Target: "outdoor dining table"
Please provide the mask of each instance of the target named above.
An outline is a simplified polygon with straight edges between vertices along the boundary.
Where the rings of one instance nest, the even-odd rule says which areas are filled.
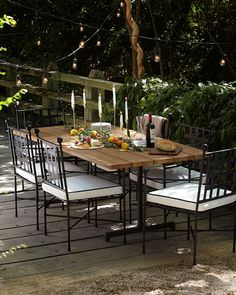
[[[59,137],[63,138],[62,147],[63,145],[63,152],[73,156],[97,165],[100,165],[109,169],[118,169],[122,170],[127,169],[137,169],[137,186],[136,190],[138,211],[137,226],[130,229],[130,232],[136,232],[141,230],[143,225],[143,168],[158,164],[172,164],[185,162],[202,159],[203,155],[203,150],[191,147],[187,145],[178,144],[182,149],[182,151],[176,155],[170,154],[165,155],[153,154],[149,154],[149,150],[139,151],[132,150],[124,151],[119,150],[121,149],[104,147],[96,149],[76,149],[71,147],[71,137],[66,126],[52,126],[48,127],[43,127],[39,128],[39,137],[44,140],[57,144],[57,138]],[[119,231],[117,231],[106,233],[106,240],[110,240],[110,237],[119,235]],[[129,231],[127,228],[127,234]],[[119,132],[118,127],[117,130]]]

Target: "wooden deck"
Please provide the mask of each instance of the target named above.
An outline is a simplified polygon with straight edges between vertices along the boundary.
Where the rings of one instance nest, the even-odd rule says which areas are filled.
[[[169,238],[164,240],[162,231],[147,234],[147,255],[142,255],[142,237],[141,233],[129,235],[127,239],[127,245],[123,245],[123,237],[114,237],[107,243],[104,238],[104,233],[111,228],[120,224],[101,220],[96,229],[92,220],[90,225],[85,219],[72,230],[72,252],[68,254],[67,249],[66,225],[63,218],[49,217],[48,236],[43,235],[42,212],[40,212],[40,230],[36,232],[34,191],[28,191],[19,194],[23,199],[19,201],[19,217],[15,219],[14,210],[13,179],[10,166],[10,157],[7,138],[3,127],[0,132],[0,185],[0,249],[1,253],[0,266],[0,294],[34,294],[35,290],[44,289],[65,284],[100,275],[106,275],[158,265],[175,264],[183,259],[192,262],[192,255],[177,254],[179,248],[191,249],[193,241],[187,241],[185,232],[181,231],[169,233]],[[198,255],[199,261],[204,261],[204,257],[208,256],[231,255],[232,237],[232,231],[220,231],[225,228],[232,229],[232,211],[218,213],[221,217],[214,219],[214,224],[219,231],[210,233],[206,232],[200,233]],[[109,200],[100,205],[97,216],[101,219],[120,218],[116,200]],[[181,214],[177,217],[177,229],[186,229],[186,216]],[[150,211],[148,215],[154,220],[162,223],[162,212]],[[80,213],[86,208],[85,203],[73,207],[74,213]],[[170,217],[171,221],[176,219],[174,211]],[[202,226],[207,224],[208,220],[206,217],[202,222]],[[51,209],[62,213],[61,207]],[[137,212],[135,205],[133,211],[134,220]]]

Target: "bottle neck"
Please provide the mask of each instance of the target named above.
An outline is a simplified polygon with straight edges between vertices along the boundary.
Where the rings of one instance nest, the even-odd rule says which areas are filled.
[[[152,123],[152,114],[150,112],[148,116],[149,123]]]

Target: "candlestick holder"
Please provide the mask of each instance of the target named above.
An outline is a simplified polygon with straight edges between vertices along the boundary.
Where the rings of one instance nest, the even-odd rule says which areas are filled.
[[[84,123],[86,123],[86,108],[84,106]]]
[[[75,121],[76,123],[75,118],[75,111],[73,109],[73,122],[74,128],[76,128],[76,124]]]
[[[113,122],[115,128],[116,125],[116,107],[114,107],[114,119]]]
[[[99,118],[100,126],[100,133],[102,130],[102,114],[99,114]]]
[[[126,125],[127,135],[128,138],[130,138],[130,133],[128,123],[128,121],[125,121]]]

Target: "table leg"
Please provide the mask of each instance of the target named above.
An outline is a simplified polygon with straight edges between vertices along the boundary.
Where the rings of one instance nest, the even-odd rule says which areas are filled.
[[[144,195],[143,188],[143,167],[138,167],[137,174],[137,180],[136,193],[138,209],[138,215],[137,226],[126,227],[126,234],[129,234],[141,232],[143,229],[143,213],[144,215],[143,208],[143,193]],[[109,241],[111,237],[119,236],[124,234],[123,228],[119,230],[117,230],[105,233],[105,241]],[[149,230],[160,229],[164,227],[164,224],[156,224],[152,225],[146,226],[146,230]],[[172,222],[166,224],[166,226],[171,228],[173,231],[175,228],[175,224]]]
[[[130,226],[126,228],[126,234],[136,233],[141,231],[142,230],[143,218],[143,180],[142,182],[143,174],[143,167],[139,167],[137,173],[137,184],[136,193],[138,209],[138,221],[136,226]],[[123,229],[118,230],[112,231],[105,233],[105,240],[108,241],[109,241],[111,237],[119,236],[124,234]]]

